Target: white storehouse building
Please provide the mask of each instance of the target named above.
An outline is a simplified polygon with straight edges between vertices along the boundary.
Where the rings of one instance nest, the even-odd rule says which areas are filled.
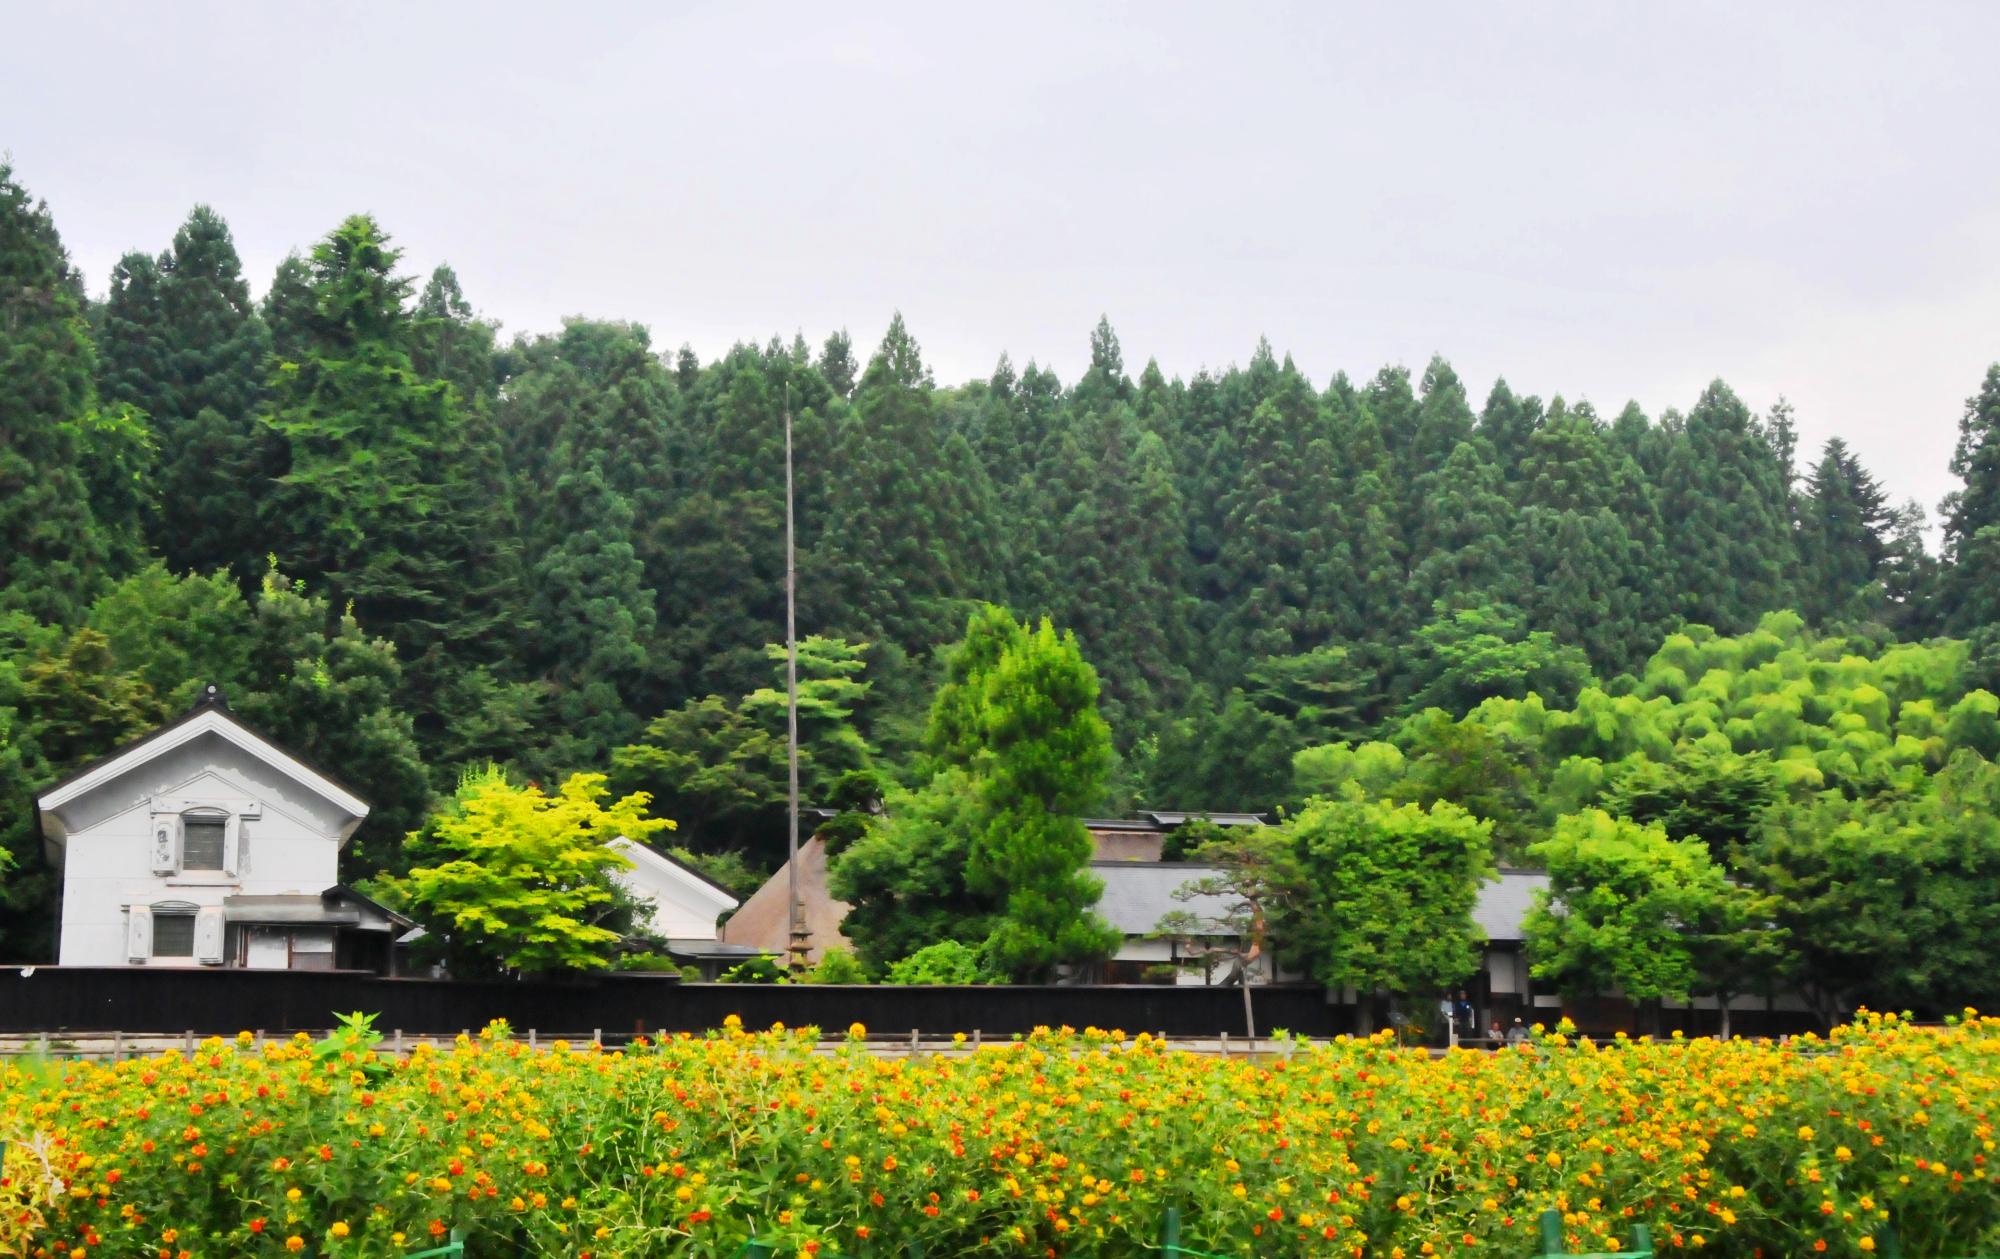
[[[367,803],[345,786],[264,738],[231,714],[220,690],[211,684],[188,714],[73,774],[37,797],[39,822],[49,858],[61,875],[59,962],[65,966],[232,967],[267,969],[390,971],[396,938],[411,922],[338,882],[338,853],[370,811]]]

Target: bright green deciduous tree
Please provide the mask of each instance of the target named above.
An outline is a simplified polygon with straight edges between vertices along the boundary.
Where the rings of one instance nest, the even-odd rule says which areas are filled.
[[[1548,870],[1550,884],[1538,897],[1524,924],[1526,948],[1536,977],[1556,983],[1568,992],[1599,993],[1618,989],[1640,1003],[1712,990],[1725,999],[1762,980],[1766,985],[1777,978],[1776,938],[1768,930],[1774,903],[1751,889],[1731,883],[1699,839],[1672,840],[1663,829],[1591,810],[1561,818],[1548,839],[1533,846],[1530,854]]]
[[[607,805],[603,775],[572,774],[552,796],[533,786],[516,786],[497,767],[466,774],[452,800],[407,840],[415,865],[400,886],[409,911],[444,941],[448,966],[460,978],[483,973],[547,974],[605,969],[632,921],[633,905],[613,883],[613,873],[630,867],[630,861],[607,844],[621,836],[640,843],[674,823],[649,816],[644,793],[623,796]]]
[[[1792,974],[1823,1019],[1836,1023],[1860,1005],[1941,1015],[2000,999],[2000,982],[1991,961],[2000,951],[2000,903],[1990,892],[2000,878],[2000,769],[1980,755],[1962,749],[1923,795],[1887,795],[1871,800],[1847,800],[1828,793],[1771,811],[1747,857],[1745,878],[1776,899],[1775,923],[1789,929]]]
[[[1345,798],[1312,802],[1285,824],[1304,878],[1304,889],[1278,936],[1297,953],[1315,979],[1331,987],[1358,989],[1366,1011],[1379,990],[1401,993],[1437,992],[1460,982],[1477,969],[1485,937],[1471,917],[1480,886],[1493,872],[1489,824],[1448,803],[1394,805],[1379,801]]]

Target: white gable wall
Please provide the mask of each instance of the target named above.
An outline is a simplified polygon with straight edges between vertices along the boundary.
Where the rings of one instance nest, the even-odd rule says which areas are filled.
[[[207,734],[145,763],[58,808],[52,821],[65,835],[60,964],[118,966],[130,964],[128,929],[130,907],[180,902],[219,914],[226,895],[316,895],[336,883],[341,831],[352,821],[346,814],[223,738]],[[210,804],[237,816],[241,846],[235,873],[207,872],[155,873],[152,840],[155,807],[176,809]],[[194,958],[151,958],[147,966],[199,966]]]
[[[704,880],[625,838],[610,843],[634,863],[631,869],[614,872],[614,878],[633,895],[652,904],[651,930],[661,936],[673,939],[712,941],[718,939],[717,920],[724,911],[735,908],[738,902]]]

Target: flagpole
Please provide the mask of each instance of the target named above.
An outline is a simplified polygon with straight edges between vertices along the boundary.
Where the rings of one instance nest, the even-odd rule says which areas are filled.
[[[788,723],[788,858],[790,937],[789,959],[792,970],[804,968],[807,936],[800,893],[799,853],[799,758],[796,621],[796,584],[792,417],[790,409],[790,382],[785,385],[784,420],[785,454],[785,566]]]

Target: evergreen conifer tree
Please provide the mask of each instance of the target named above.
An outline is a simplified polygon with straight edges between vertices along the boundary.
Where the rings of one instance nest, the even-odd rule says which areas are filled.
[[[448,456],[459,446],[461,419],[450,383],[420,378],[411,363],[412,321],[406,303],[411,283],[394,272],[400,254],[372,218],[355,215],[317,245],[311,261],[312,307],[298,359],[281,359],[273,376],[271,409],[262,420],[283,443],[284,474],[264,501],[263,521],[282,562],[314,583],[324,582],[339,602],[352,602],[365,623],[386,626],[413,660],[442,638],[459,602],[450,553],[468,506],[450,493]]]
[[[79,426],[95,411],[94,352],[84,314],[80,281],[72,269],[45,203],[33,202],[6,162],[0,160],[0,611],[21,610],[48,621],[75,622],[81,615],[105,567],[110,548],[92,511],[90,493],[79,471]]]
[[[1881,610],[1884,596],[1878,577],[1888,551],[1887,531],[1893,517],[1881,488],[1840,438],[1830,438],[1810,475],[1801,508],[1802,580],[1800,584],[1800,609],[1812,624],[1872,618]]]
[[[1662,475],[1662,515],[1675,523],[1674,557],[1677,567],[1678,617],[1733,634],[1750,628],[1763,612],[1787,606],[1793,595],[1789,579],[1796,568],[1796,547],[1790,524],[1789,495],[1779,457],[1736,394],[1718,380],[1703,392],[1669,453]]]
[[[2000,362],[1989,368],[1978,392],[1966,401],[1950,469],[1963,483],[1942,504],[1944,553],[1947,566],[1943,594],[1948,625],[1961,631],[2000,622]]]

